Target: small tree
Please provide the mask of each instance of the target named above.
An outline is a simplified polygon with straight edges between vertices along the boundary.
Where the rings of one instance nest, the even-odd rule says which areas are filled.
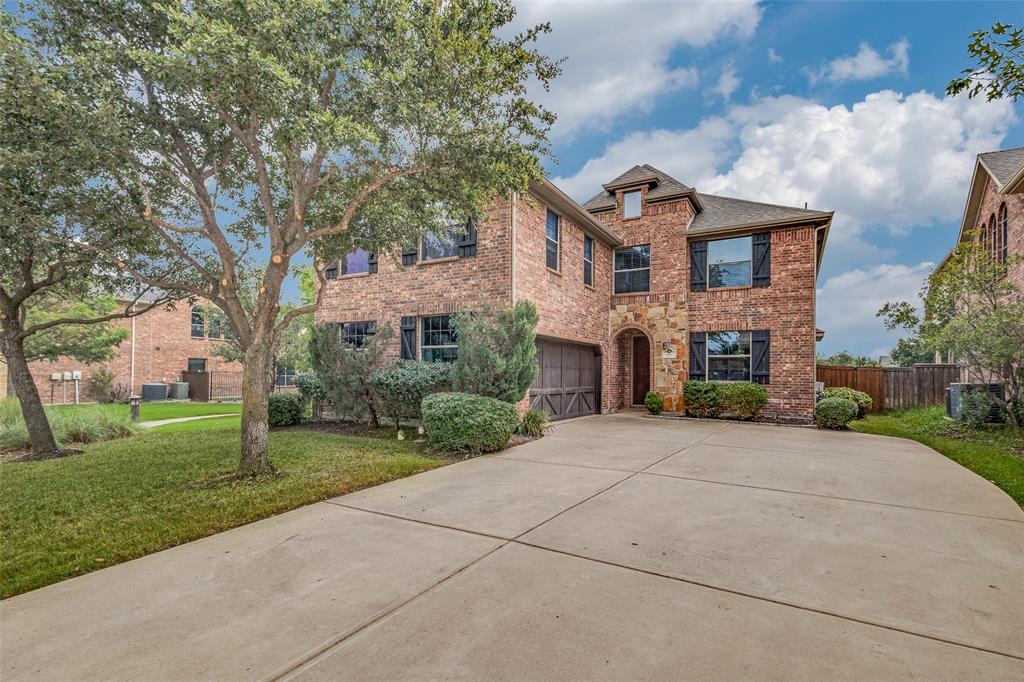
[[[539,318],[536,307],[528,301],[521,301],[511,308],[499,309],[488,307],[479,312],[463,312],[456,315],[454,321],[458,347],[458,355],[452,369],[452,390],[496,398],[509,403],[516,403],[523,398],[539,371],[536,356],[536,326]]]
[[[1006,277],[1009,268],[1021,258],[1012,257],[1003,262],[971,238],[961,243],[941,267],[932,273],[921,292],[924,312],[908,302],[888,303],[878,311],[888,328],[906,328],[916,333],[930,350],[950,351],[957,357],[968,379],[976,382],[1005,384],[1005,397],[993,396],[1012,423],[1020,427],[1024,396],[1024,296],[1019,287]]]
[[[310,354],[312,365],[326,396],[338,413],[357,420],[367,419],[377,428],[380,424],[370,380],[372,371],[380,362],[393,332],[386,325],[379,328],[358,347],[345,342],[341,337],[338,326],[333,323],[314,327],[310,341]]]

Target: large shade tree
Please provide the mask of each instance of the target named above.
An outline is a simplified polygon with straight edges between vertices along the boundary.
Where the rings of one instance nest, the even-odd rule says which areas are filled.
[[[456,217],[477,216],[498,192],[523,188],[541,173],[540,158],[549,153],[546,137],[554,116],[526,98],[527,85],[538,82],[546,87],[559,68],[532,47],[542,26],[514,35],[507,28],[515,13],[509,0],[188,0],[142,1],[57,0],[34,11],[37,37],[117,89],[112,101],[132,125],[132,146],[122,159],[138,192],[136,215],[164,245],[159,257],[95,246],[94,253],[122,266],[143,283],[206,299],[222,308],[244,354],[240,476],[258,476],[274,472],[267,453],[267,399],[272,386],[275,348],[291,319],[314,309],[303,305],[281,314],[281,290],[293,259],[304,251],[325,260],[356,246],[379,254],[428,230],[439,231]],[[247,281],[259,293],[252,307],[243,302]]]
[[[116,150],[125,143],[117,112],[107,105],[101,89],[88,86],[89,77],[67,63],[50,59],[19,36],[11,17],[0,18],[0,213],[0,351],[8,368],[8,380],[17,394],[35,455],[59,451],[28,365],[32,360],[67,355],[88,363],[107,358],[124,333],[105,324],[113,319],[140,314],[174,297],[166,292],[154,293],[121,276],[116,267],[105,267],[76,245],[86,241],[108,250],[129,249],[140,253],[150,248],[137,220],[124,222],[129,200],[116,181]],[[114,298],[114,293],[122,294],[120,304]],[[129,283],[135,294],[126,292]]]

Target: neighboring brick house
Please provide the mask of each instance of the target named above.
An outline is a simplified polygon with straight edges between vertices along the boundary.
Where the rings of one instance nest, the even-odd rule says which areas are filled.
[[[142,383],[178,381],[183,369],[241,372],[241,364],[222,360],[211,352],[215,346],[230,338],[230,327],[216,306],[200,302],[191,308],[186,301],[181,301],[173,309],[157,308],[135,318],[116,320],[110,324],[120,325],[130,330],[130,336],[116,348],[117,355],[110,361],[88,365],[66,357],[53,361],[41,360],[30,363],[30,369],[44,403],[73,401],[73,384],[51,381],[52,373],[81,371],[80,391],[82,400],[91,400],[86,394],[89,378],[102,366],[113,374],[115,384],[120,383],[131,387],[133,393],[140,394]]]
[[[1003,263],[1011,262],[1006,274],[1007,280],[1014,284],[1020,292],[1024,292],[1024,260],[1019,260],[1024,254],[1024,147],[979,154],[976,161],[957,242],[972,240],[979,242],[992,258]],[[992,381],[996,379],[966,365],[967,378],[973,381]],[[952,249],[936,268],[940,269],[952,254]]]
[[[633,168],[603,186],[602,192],[580,206],[547,180],[532,183],[528,194],[496,198],[480,224],[455,227],[445,236],[429,235],[400,253],[376,256],[357,250],[324,269],[327,280],[316,314],[317,323],[339,323],[348,341],[357,344],[378,325],[387,324],[397,332],[389,350],[389,357],[449,361],[456,356],[450,316],[459,310],[531,300],[539,309],[538,350],[540,372],[527,397],[530,405],[558,419],[641,404],[648,389],[663,395],[668,411],[683,409],[683,383],[688,379],[750,380],[765,384],[769,392],[768,417],[805,422],[813,417],[815,370],[815,281],[833,214],[702,194],[648,165]]]

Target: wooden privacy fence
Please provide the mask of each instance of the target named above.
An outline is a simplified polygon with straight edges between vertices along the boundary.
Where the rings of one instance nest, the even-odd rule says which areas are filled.
[[[945,390],[950,383],[958,382],[960,375],[959,366],[950,364],[918,364],[911,367],[858,367],[817,365],[817,380],[827,386],[844,386],[867,393],[873,400],[872,411],[920,406],[943,404],[945,399]]]

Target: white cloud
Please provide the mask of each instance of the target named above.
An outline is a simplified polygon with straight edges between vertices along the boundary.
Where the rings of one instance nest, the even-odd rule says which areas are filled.
[[[778,54],[774,48],[769,48],[767,56],[769,63],[776,64],[783,62],[783,58]]]
[[[739,0],[731,2],[657,3],[604,0],[535,0],[517,3],[518,15],[513,26],[518,29],[549,21],[553,32],[540,38],[540,49],[552,58],[567,57],[562,74],[552,85],[550,92],[531,92],[533,97],[553,110],[560,117],[553,133],[564,138],[585,127],[607,128],[617,117],[632,113],[649,111],[658,95],[697,85],[698,74],[695,68],[670,66],[668,62],[672,50],[681,45],[700,48],[725,37],[750,38],[760,20],[761,12],[756,0]]]
[[[726,101],[730,100],[732,95],[740,85],[741,81],[737,76],[734,65],[730,64],[724,68],[716,85],[713,91],[720,96]]]
[[[873,348],[872,356],[877,357],[879,351],[890,349],[905,332],[886,330],[881,319],[876,317],[879,308],[887,302],[905,301],[916,304],[920,303],[917,294],[934,264],[927,261],[914,265],[883,264],[861,269],[855,269],[827,279],[817,292],[817,326],[827,331],[818,351],[825,355],[844,350],[856,352],[864,348]]]
[[[910,42],[904,39],[889,46],[887,50],[889,57],[884,57],[867,43],[861,43],[855,55],[835,59],[818,70],[808,73],[812,84],[820,80],[826,80],[838,83],[854,80],[866,80],[892,74],[908,75]]]

